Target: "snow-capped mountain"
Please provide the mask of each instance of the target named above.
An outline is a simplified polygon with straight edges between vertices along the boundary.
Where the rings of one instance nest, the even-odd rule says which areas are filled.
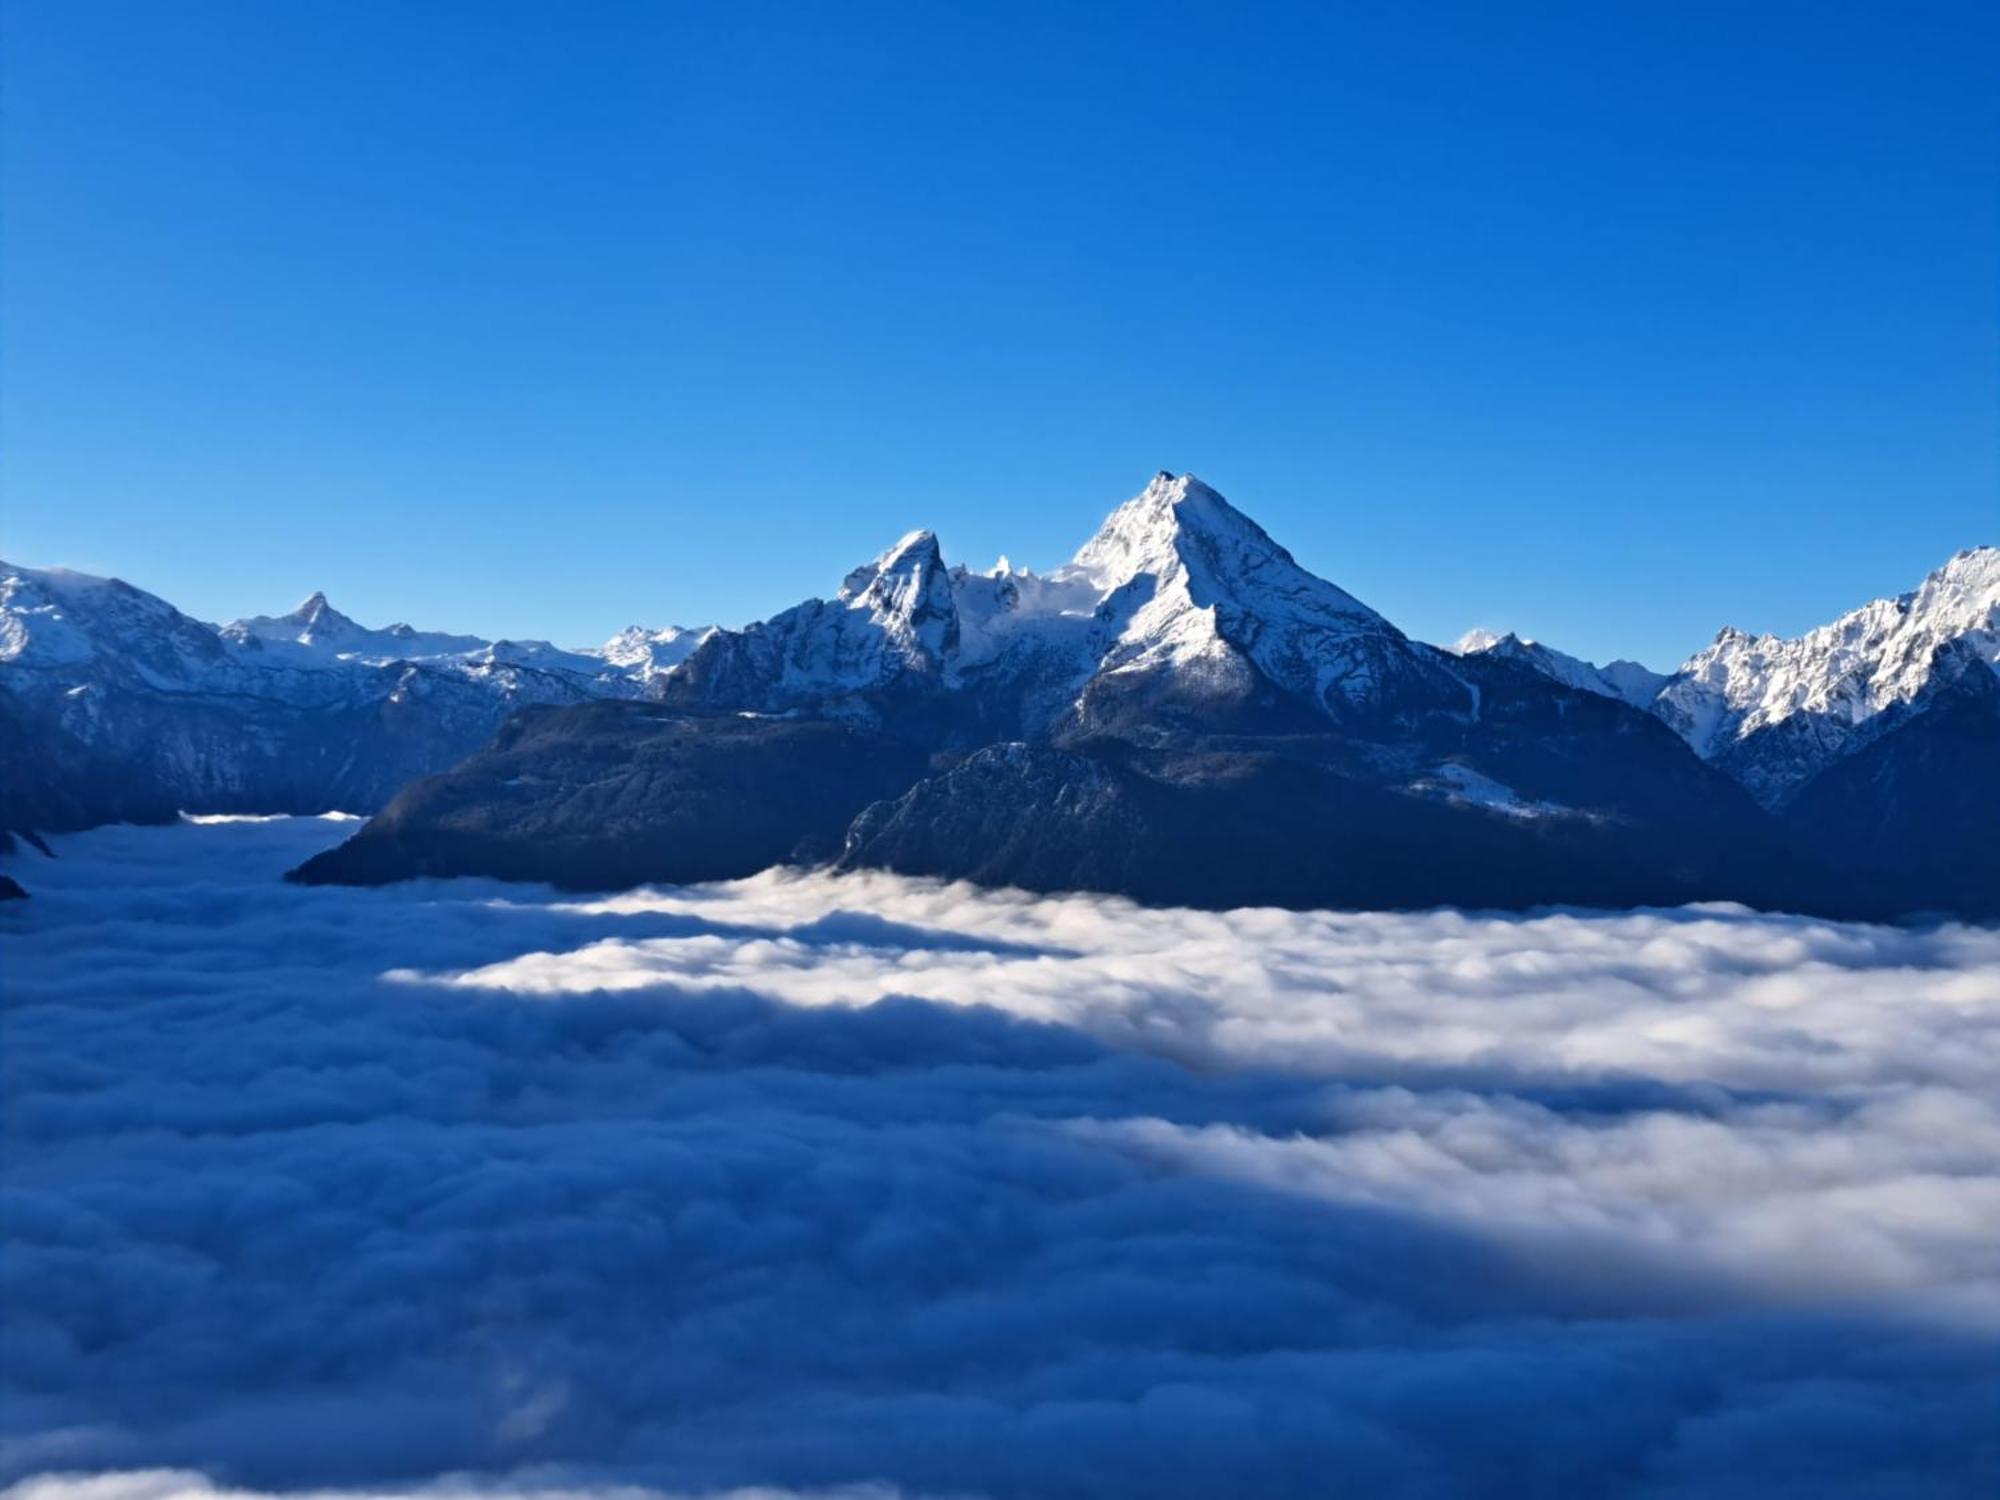
[[[1560,682],[1649,709],[1683,737],[1697,754],[1732,776],[1768,808],[1783,807],[1825,769],[1921,712],[1942,681],[1939,665],[1948,651],[1962,649],[2000,672],[2000,548],[1982,547],[1959,552],[1908,594],[1875,600],[1799,637],[1756,636],[1728,627],[1672,675],[1656,674],[1634,662],[1619,661],[1600,666],[1532,641],[1475,629],[1450,648],[1461,657],[1486,656],[1518,662]]]
[[[960,641],[953,585],[933,533],[918,530],[905,536],[874,560],[849,571],[834,599],[813,599],[742,630],[715,630],[694,647],[676,681],[661,688],[672,700],[761,712],[783,712],[807,703],[847,698],[885,688],[906,674],[937,680],[954,663]]]
[[[1352,594],[1306,571],[1261,528],[1197,478],[1159,474],[1054,571],[951,566],[932,532],[916,530],[846,577],[838,591],[739,630],[716,630],[640,705],[601,703],[518,721],[449,776],[412,787],[348,844],[312,862],[302,879],[375,881],[410,874],[486,873],[585,884],[745,875],[773,858],[773,808],[794,805],[791,856],[1047,888],[1088,887],[1194,903],[1381,904],[1755,897],[1770,874],[1772,830],[1736,786],[1702,765],[1664,725],[1613,695],[1578,690],[1502,653],[1458,656],[1415,641]]]
[[[157,597],[115,579],[103,579],[65,569],[33,570],[0,563],[0,664],[16,672],[72,673],[92,664],[112,664],[153,681],[184,681],[220,667],[230,657],[215,628],[192,619]]]
[[[673,626],[651,629],[635,625],[621,631],[606,642],[599,652],[605,662],[649,684],[679,666],[713,631],[713,627],[687,627]]]
[[[1460,656],[1486,654],[1524,664],[1561,683],[1648,709],[1670,676],[1656,672],[1632,660],[1620,659],[1599,665],[1509,632],[1504,635],[1475,628],[1447,649]]]
[[[1215,721],[1253,699],[1279,696],[1335,721],[1392,700],[1402,709],[1471,713],[1478,697],[1441,652],[1414,642],[1355,597],[1304,570],[1259,527],[1196,477],[1163,473],[1112,515],[1069,563],[1044,576],[1003,562],[984,574],[947,565],[933,533],[916,531],[848,575],[835,599],[811,601],[740,631],[715,631],[663,691],[669,703],[771,713],[830,706],[867,720],[871,695],[928,692],[977,698],[979,723],[993,723],[1003,702],[1025,733],[1044,733],[1061,714],[1100,719],[1141,699],[1155,712],[1170,702]]]
[[[1919,703],[1932,684],[1940,650],[1957,641],[2000,671],[2000,547],[1982,547],[1959,552],[1906,595],[1877,599],[1799,637],[1755,636],[1727,627],[1662,687],[1653,709],[1702,756],[1735,776],[1768,806],[1781,805],[1830,763],[1863,747],[1893,721],[1892,712]]]
[[[281,616],[252,616],[221,627],[223,639],[246,648],[255,643],[289,653],[328,659],[351,656],[373,661],[408,660],[467,655],[485,649],[490,643],[475,636],[419,631],[401,623],[379,630],[367,629],[332,607],[323,592],[316,592],[294,610]]]
[[[1098,589],[1092,697],[1149,679],[1166,684],[1178,700],[1192,687],[1205,699],[1243,698],[1258,680],[1338,722],[1380,709],[1468,714],[1477,710],[1478,691],[1461,679],[1439,653],[1411,641],[1381,615],[1335,585],[1304,570],[1264,530],[1191,475],[1161,475],[1113,514],[1058,577],[1084,577]]]
[[[32,681],[25,673],[73,674],[87,665],[132,672],[162,687],[255,686],[259,679],[233,676],[244,671],[270,674],[262,685],[279,694],[298,684],[301,671],[331,672],[351,677],[386,668],[419,666],[478,676],[509,666],[581,678],[600,685],[602,696],[635,696],[646,679],[677,666],[710,632],[708,627],[627,628],[600,647],[569,650],[538,640],[490,640],[475,635],[419,630],[401,623],[378,629],[361,626],[317,592],[287,614],[250,616],[217,626],[193,619],[159,598],[124,582],[59,568],[40,570],[0,562],[0,665],[6,685],[20,691]]]
[[[477,636],[418,630],[402,622],[380,629],[366,628],[333,608],[318,591],[288,615],[241,618],[219,628],[220,637],[254,655],[261,647],[270,663],[327,667],[340,664],[382,667],[400,663],[422,664],[475,673],[506,666],[553,674],[589,684],[592,696],[629,696],[684,660],[708,631],[702,628],[670,627],[657,629],[629,626],[599,648],[564,649],[542,640],[489,640]]]
[[[193,619],[158,597],[113,578],[0,564],[0,697],[17,734],[47,750],[35,759],[55,769],[89,760],[94,774],[30,796],[47,778],[18,776],[0,794],[0,826],[58,828],[92,820],[91,808],[214,811],[370,810],[414,776],[440,771],[480,745],[516,707],[643,695],[682,632],[625,634],[600,651],[565,651],[543,642],[509,642],[395,626],[370,630],[342,614],[318,593],[287,615],[249,617],[220,627]]]
[[[1517,637],[1472,635],[1448,650],[1415,641],[1351,593],[1308,572],[1262,528],[1193,476],[1159,474],[1053,571],[953,565],[931,531],[912,531],[818,598],[738,630],[628,629],[594,650],[355,623],[317,594],[291,613],[210,626],[116,580],[0,566],[0,831],[207,811],[383,810],[351,842],[313,862],[300,878],[362,881],[470,873],[588,885],[730,877],[788,858],[1204,905],[1617,904],[1723,898],[1850,914],[2000,909],[2000,880],[1973,881],[2000,823],[1979,771],[2000,739],[2000,550],[1963,552],[1906,597],[1879,601],[1792,642],[1728,632],[1669,679],[1628,661],[1599,666]]]

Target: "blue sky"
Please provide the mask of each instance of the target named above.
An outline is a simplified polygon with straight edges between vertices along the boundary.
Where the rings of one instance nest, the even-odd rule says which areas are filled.
[[[835,586],[844,569],[914,525],[932,525],[954,559],[1054,564],[1157,467],[1201,473],[1319,570],[1426,638],[1510,626],[1584,653],[1672,663],[1725,623],[1790,631],[1913,581],[1957,547],[2000,539],[2000,28],[1987,5],[1146,5],[132,4],[6,0],[0,546],[9,560],[115,572],[209,618],[286,607],[317,587],[358,618],[590,642],[627,623],[749,619]]]

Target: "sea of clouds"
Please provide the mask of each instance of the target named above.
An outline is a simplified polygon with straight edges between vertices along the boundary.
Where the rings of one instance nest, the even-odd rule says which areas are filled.
[[[7,1500],[252,1500],[262,1495],[628,1500],[806,1491],[850,1497],[1544,1496],[1944,1497],[1991,1492],[2000,1444],[2000,930],[1864,927],[1714,908],[1615,914],[1160,912],[1101,897],[1039,898],[873,876],[791,875],[593,899],[472,881],[362,891],[288,886],[278,874],[351,830],[327,819],[100,829],[5,861],[34,897],[0,909],[5,1111],[0,1208],[0,1477]]]

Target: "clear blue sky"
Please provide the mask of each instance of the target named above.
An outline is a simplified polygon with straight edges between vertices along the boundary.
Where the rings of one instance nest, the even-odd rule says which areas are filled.
[[[628,622],[744,621],[835,586],[845,569],[913,525],[932,525],[954,559],[1054,564],[1158,467],[1201,473],[1319,570],[1426,638],[1508,626],[1578,651],[1672,663],[1725,623],[1790,631],[1913,581],[1959,546],[2000,539],[2000,32],[1993,5],[864,5],[5,0],[0,556],[118,573],[208,618],[286,607],[317,587],[359,618],[589,642]]]

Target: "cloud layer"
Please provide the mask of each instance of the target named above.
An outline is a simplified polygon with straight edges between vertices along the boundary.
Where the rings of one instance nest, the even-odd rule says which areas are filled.
[[[345,830],[292,820],[100,830],[9,862],[36,897],[0,913],[7,1069],[0,1478],[80,1472],[9,1500],[201,1500],[204,1484],[400,1493],[455,1473],[460,1487],[689,1493],[877,1484],[908,1493],[999,1496],[1957,1495],[1988,1482],[2000,1443],[2000,931],[1856,927],[1714,909],[1616,915],[1159,913],[1100,898],[1039,899],[871,877],[786,876],[589,902],[470,881],[363,891],[283,886],[274,876]]]

